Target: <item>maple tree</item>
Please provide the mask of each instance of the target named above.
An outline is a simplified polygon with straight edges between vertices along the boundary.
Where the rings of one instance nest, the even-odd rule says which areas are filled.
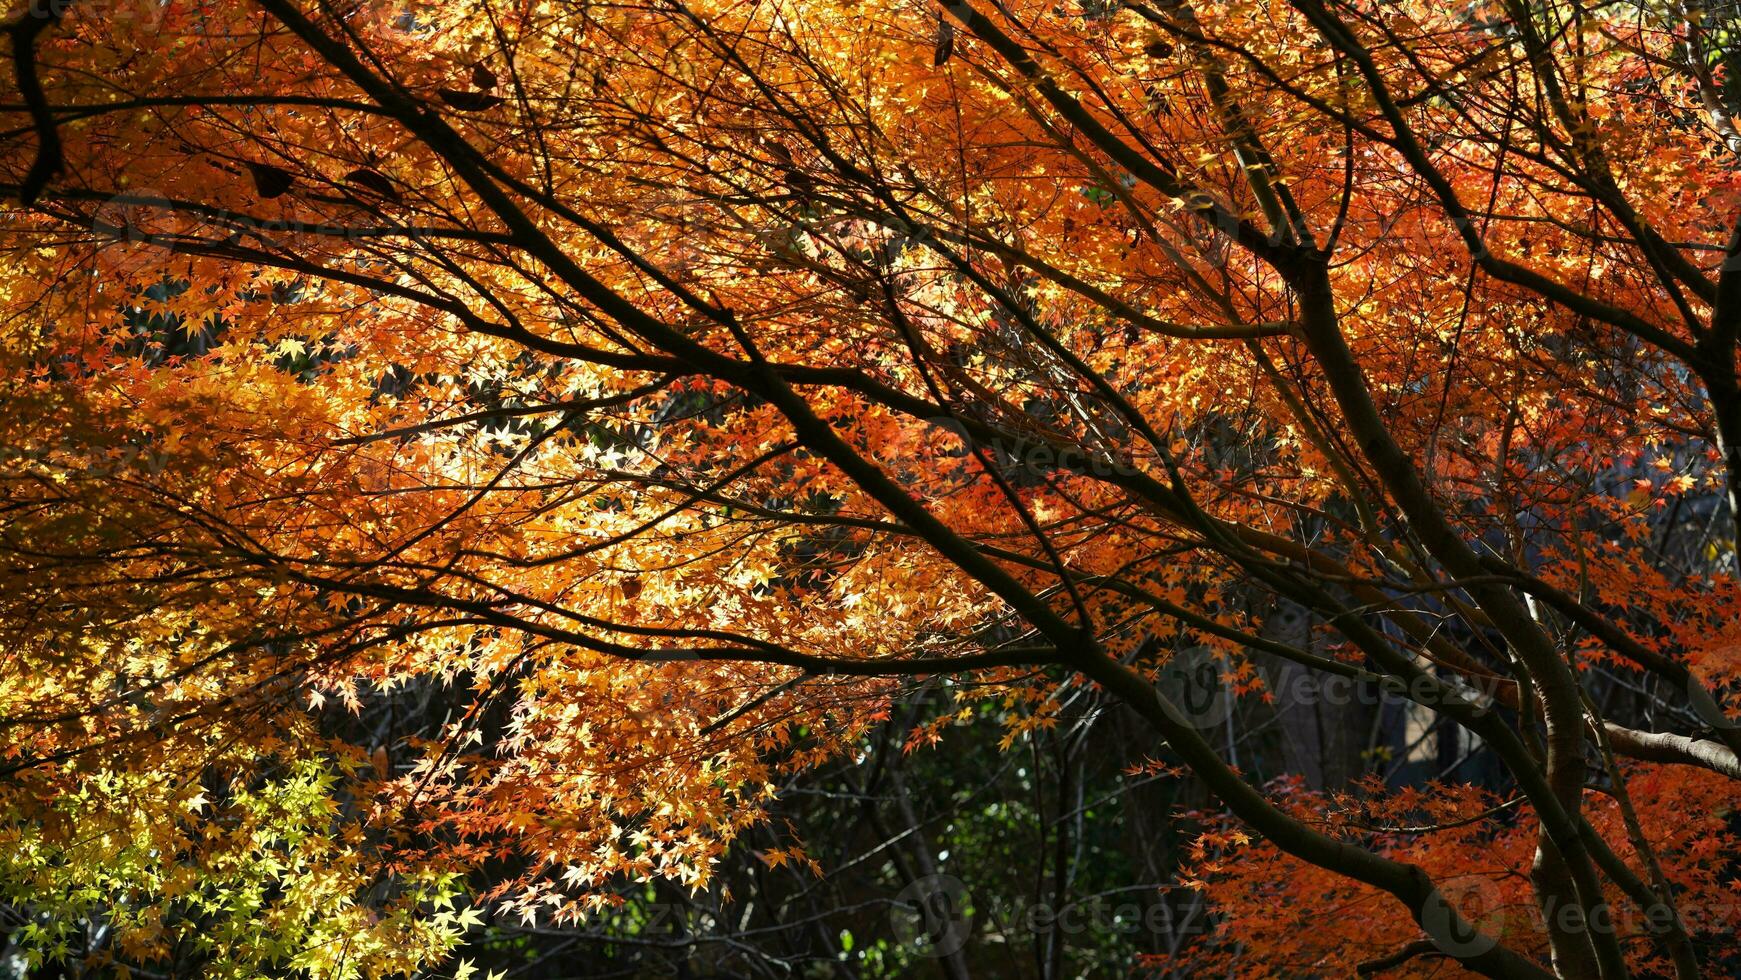
[[[908,734],[911,749],[991,703],[1008,717],[1004,746],[1048,732],[1080,691],[1133,711],[1166,741],[1165,760],[1214,794],[1191,871],[1225,919],[1218,939],[1151,966],[1281,972],[1464,969],[1488,976],[1695,976],[1732,957],[1734,868],[1741,503],[1741,133],[1733,6],[1565,0],[865,4],[856,0],[412,4],[119,0],[33,4],[10,15],[5,187],[0,631],[5,635],[1,882],[32,957],[67,960],[85,918],[103,916],[115,939],[84,958],[138,968],[193,949],[209,974],[393,975],[441,962],[482,918],[567,923],[611,905],[610,882],[654,877],[698,889],[788,775],[859,751],[915,677],[946,678],[959,708]],[[1448,780],[1400,789],[1370,778],[1258,784],[1164,679],[1189,656],[1209,664],[1240,703],[1274,697],[1272,662],[1382,695],[1462,732],[1504,775],[1495,792]],[[1310,616],[1284,639],[1264,625],[1277,600]],[[813,860],[793,844],[763,855],[775,865]]]

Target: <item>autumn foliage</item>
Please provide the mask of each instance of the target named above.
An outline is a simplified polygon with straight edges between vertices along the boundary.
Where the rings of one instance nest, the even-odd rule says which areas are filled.
[[[862,752],[916,678],[944,677],[963,717],[988,704],[1004,718],[1006,748],[1057,725],[1083,695],[1138,717],[1166,742],[1163,765],[1213,794],[1179,882],[1208,896],[1218,930],[1144,967],[1188,975],[1700,976],[1736,970],[1741,500],[1741,143],[1736,11],[1722,4],[1339,0],[863,4],[857,0],[375,3],[80,0],[9,13],[0,282],[0,884],[15,942],[36,958],[138,967],[195,961],[204,975],[385,976],[440,966],[483,920],[569,926],[617,901],[615,882],[659,878],[696,890],[796,773]],[[1370,771],[1259,782],[1170,682],[1189,656],[1242,705],[1277,701],[1277,666],[1343,682],[1457,738],[1493,775],[1451,769],[1405,785]],[[949,739],[948,713],[903,735],[911,752]],[[113,939],[88,950],[80,931],[100,917]],[[1285,636],[1271,622],[1284,605],[1307,619]],[[799,844],[764,859],[809,867]]]

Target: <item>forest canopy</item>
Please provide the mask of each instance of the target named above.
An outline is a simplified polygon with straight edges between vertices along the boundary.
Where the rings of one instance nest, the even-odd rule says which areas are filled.
[[[0,116],[0,918],[8,975],[31,976],[1286,976],[1698,977],[1741,972],[1741,553],[1741,5],[1657,0],[620,0],[30,0],[8,8]]]

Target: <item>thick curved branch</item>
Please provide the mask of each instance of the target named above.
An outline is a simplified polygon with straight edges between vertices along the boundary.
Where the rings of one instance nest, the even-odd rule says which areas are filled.
[[[72,1],[46,3],[29,3],[25,12],[6,30],[11,39],[16,84],[32,119],[38,143],[36,154],[18,189],[19,198],[26,207],[32,204],[48,183],[64,166],[62,146],[57,124],[42,87],[36,60],[36,44],[42,34],[56,25]]]

